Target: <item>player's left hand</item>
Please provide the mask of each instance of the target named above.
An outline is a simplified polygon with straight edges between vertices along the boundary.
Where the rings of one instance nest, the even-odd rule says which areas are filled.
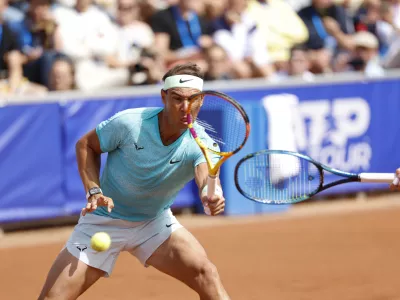
[[[390,186],[390,190],[400,190],[400,169],[399,167],[396,171],[396,177],[393,182]]]
[[[211,198],[208,198],[207,195],[204,195],[201,200],[203,204],[204,207],[208,207],[212,216],[215,216],[223,213],[224,212],[225,204],[225,198],[221,195],[215,195]]]

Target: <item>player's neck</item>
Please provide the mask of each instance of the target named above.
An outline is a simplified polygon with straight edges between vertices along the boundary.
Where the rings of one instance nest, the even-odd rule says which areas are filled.
[[[167,146],[175,142],[186,130],[187,129],[174,128],[168,121],[167,117],[165,116],[163,111],[159,113],[158,117],[159,131],[161,140],[163,144],[163,145]]]

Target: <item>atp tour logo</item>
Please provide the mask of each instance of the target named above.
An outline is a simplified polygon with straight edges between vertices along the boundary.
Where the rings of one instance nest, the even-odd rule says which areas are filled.
[[[357,97],[353,98],[336,98],[332,100],[324,99],[312,101],[299,101],[295,95],[286,94],[266,96],[262,101],[268,117],[268,144],[270,149],[280,149],[306,153],[317,161],[337,169],[355,172],[365,171],[369,169],[372,153],[372,149],[367,136],[365,136],[370,124],[370,108],[368,103],[365,99]]]

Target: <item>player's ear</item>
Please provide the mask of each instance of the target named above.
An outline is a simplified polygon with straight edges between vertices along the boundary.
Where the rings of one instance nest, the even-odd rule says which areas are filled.
[[[161,90],[161,96],[163,104],[165,105],[167,100],[167,91],[166,91],[162,89]]]

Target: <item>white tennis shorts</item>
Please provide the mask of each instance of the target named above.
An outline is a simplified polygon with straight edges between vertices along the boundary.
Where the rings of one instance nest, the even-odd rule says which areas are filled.
[[[110,276],[120,252],[127,251],[136,257],[143,265],[147,267],[146,261],[165,240],[176,230],[182,227],[169,208],[156,218],[147,221],[139,222],[133,222],[96,215],[90,213],[80,217],[79,221],[66,244],[66,247],[70,253],[81,261],[88,265],[102,270],[106,272],[105,277]],[[91,237],[98,232],[107,232],[111,238],[111,246],[107,251],[99,252],[92,249],[90,245]]]

